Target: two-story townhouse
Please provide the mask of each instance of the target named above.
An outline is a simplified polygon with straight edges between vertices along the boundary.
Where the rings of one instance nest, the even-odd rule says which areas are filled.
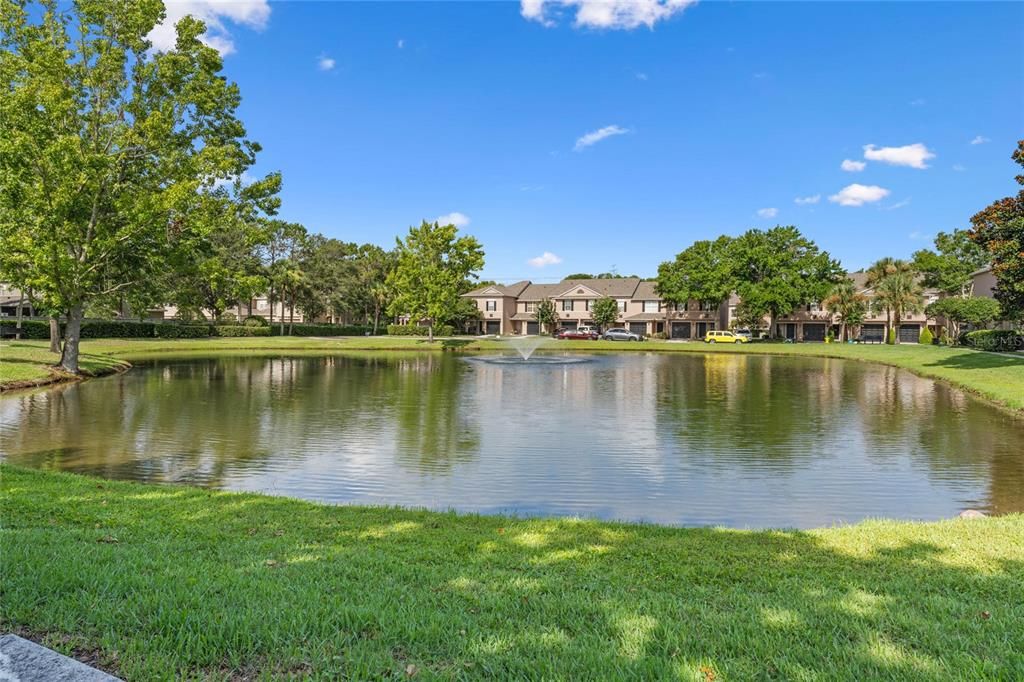
[[[471,322],[465,331],[469,333],[503,335],[526,333],[518,331],[520,322],[513,319],[517,312],[517,301],[521,295],[531,284],[525,280],[511,285],[485,285],[462,295],[476,302],[480,318]]]
[[[657,294],[655,282],[645,281],[640,283],[634,296],[634,302],[637,312],[625,319],[631,331],[648,335],[667,332],[669,337],[675,339],[703,339],[707,332],[727,327],[726,312],[728,308],[726,302],[716,303],[705,303],[691,299],[684,304],[673,304],[665,301]]]

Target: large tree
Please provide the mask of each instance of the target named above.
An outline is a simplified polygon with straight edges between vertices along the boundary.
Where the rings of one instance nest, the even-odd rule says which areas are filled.
[[[411,227],[405,239],[396,239],[396,264],[387,281],[395,296],[388,306],[392,316],[408,315],[411,323],[427,320],[429,340],[433,342],[433,330],[435,325],[447,323],[459,314],[460,295],[470,290],[477,277],[476,272],[484,266],[484,252],[479,242],[473,236],[459,236],[457,227],[452,224],[445,225],[423,221],[419,227]]]
[[[900,343],[898,332],[903,318],[907,313],[920,312],[923,308],[923,298],[917,272],[911,263],[899,259],[889,261],[885,274],[874,283],[875,304],[891,312],[891,328],[887,329],[887,343],[896,344]]]
[[[1001,305],[1003,315],[1008,319],[1024,320],[1024,188],[1015,195],[998,200],[971,218],[972,227],[969,237],[987,251],[997,283],[994,294]],[[1024,140],[1020,140],[1011,158],[1024,168]],[[1024,185],[1024,173],[1016,176],[1018,184]]]
[[[197,203],[218,179],[237,177],[253,162],[258,146],[245,140],[245,129],[235,113],[240,101],[239,89],[220,74],[222,63],[218,52],[199,41],[206,27],[191,16],[178,22],[176,49],[155,53],[146,37],[165,14],[159,0],[128,2],[76,2],[69,7],[47,0],[31,5],[5,0],[0,5],[0,175],[0,252],[27,260],[33,274],[29,285],[67,315],[61,368],[77,374],[80,326],[86,307],[96,301],[154,281],[180,253],[194,248],[206,225],[191,219]]]
[[[559,319],[556,304],[549,298],[544,298],[536,304],[535,315],[541,331],[544,329],[553,334],[558,326]]]
[[[939,232],[934,241],[936,249],[922,249],[913,254],[913,266],[922,276],[922,284],[926,287],[936,289],[948,295],[968,296],[972,294],[972,273],[988,263],[988,253],[971,239],[967,230],[955,230],[951,233]]]
[[[777,318],[790,313],[801,305],[822,300],[843,273],[840,264],[812,241],[806,238],[794,226],[778,226],[765,231],[752,229],[735,239],[729,249],[737,284],[736,289],[741,299],[753,310],[763,310],[770,318],[769,336],[775,337]]]
[[[733,240],[725,235],[714,240],[698,241],[677,255],[674,260],[659,264],[655,288],[666,304],[665,310],[667,317],[671,307],[686,306],[689,300],[694,300],[707,304],[717,305],[728,298],[736,287],[736,264],[732,252]]]

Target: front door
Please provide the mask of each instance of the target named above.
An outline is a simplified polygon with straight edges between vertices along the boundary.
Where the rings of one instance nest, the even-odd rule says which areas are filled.
[[[691,338],[691,322],[673,322],[671,325],[671,337],[675,339],[686,339]]]
[[[783,323],[783,330],[784,338],[792,341],[796,341],[796,335],[797,325],[794,323]]]
[[[709,330],[708,322],[696,322],[696,338],[702,340],[703,340]]]

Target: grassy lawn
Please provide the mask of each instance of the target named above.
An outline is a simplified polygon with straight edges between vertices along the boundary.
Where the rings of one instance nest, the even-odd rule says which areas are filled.
[[[1024,680],[1024,516],[922,523],[880,521],[806,532],[681,529],[572,520],[524,520],[362,507],[333,507],[280,498],[117,482],[3,466],[0,502],[0,625],[94,662],[132,681],[169,678],[236,679],[305,676],[333,679],[655,679],[713,680],[801,679]]]
[[[544,349],[602,351],[632,351],[740,353],[832,357],[874,362],[905,368],[920,375],[944,380],[1013,410],[1024,410],[1024,356],[988,353],[962,348],[914,345],[786,344],[707,345],[702,343],[672,343],[661,341],[647,341],[638,343],[570,341],[553,341]],[[270,337],[266,338],[223,338],[188,340],[136,340],[104,339],[82,341],[84,366],[91,371],[110,369],[113,360],[142,360],[159,356],[273,355],[353,351],[418,350],[511,351],[507,341],[464,339],[428,343],[425,339],[402,337],[351,337],[329,338]],[[0,385],[16,380],[48,377],[51,371],[45,364],[50,356],[43,340],[0,343]]]
[[[60,380],[68,377],[55,367],[61,357],[57,354],[49,353],[48,342],[18,341],[5,341],[0,344],[0,386],[9,386],[13,387]],[[85,354],[80,357],[81,368],[86,373],[92,375],[102,375],[129,367],[125,361],[106,355]]]

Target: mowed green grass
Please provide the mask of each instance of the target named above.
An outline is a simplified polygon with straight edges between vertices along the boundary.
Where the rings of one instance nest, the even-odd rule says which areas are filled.
[[[906,345],[800,344],[759,343],[734,345],[694,343],[673,343],[655,340],[636,343],[596,341],[565,341],[549,340],[542,350],[659,352],[738,353],[842,358],[897,366],[927,377],[941,379],[1013,410],[1024,410],[1024,355],[990,353],[955,347]],[[102,364],[113,359],[130,361],[166,357],[204,357],[236,355],[291,355],[357,351],[405,351],[512,352],[509,341],[466,338],[428,342],[423,338],[383,337],[304,338],[300,337],[227,338],[183,340],[144,339],[140,340],[104,339],[82,341],[86,369],[103,371]],[[0,342],[0,385],[16,379],[47,377],[51,371],[45,361],[56,362],[56,357],[48,355],[45,341]]]
[[[18,341],[5,341],[0,344],[0,386],[19,383],[43,382],[55,378],[59,379],[65,376],[56,367],[60,360],[59,354],[49,353],[48,342]],[[106,355],[83,354],[80,358],[81,369],[87,374],[98,375],[109,373],[129,367],[125,361]]]
[[[415,679],[950,680],[1024,680],[1024,515],[924,523],[882,521],[804,532],[685,529],[572,520],[521,520],[380,508],[324,506],[281,498],[125,483],[3,466],[0,543],[0,625],[101,665],[128,680],[317,678],[324,679]]]

